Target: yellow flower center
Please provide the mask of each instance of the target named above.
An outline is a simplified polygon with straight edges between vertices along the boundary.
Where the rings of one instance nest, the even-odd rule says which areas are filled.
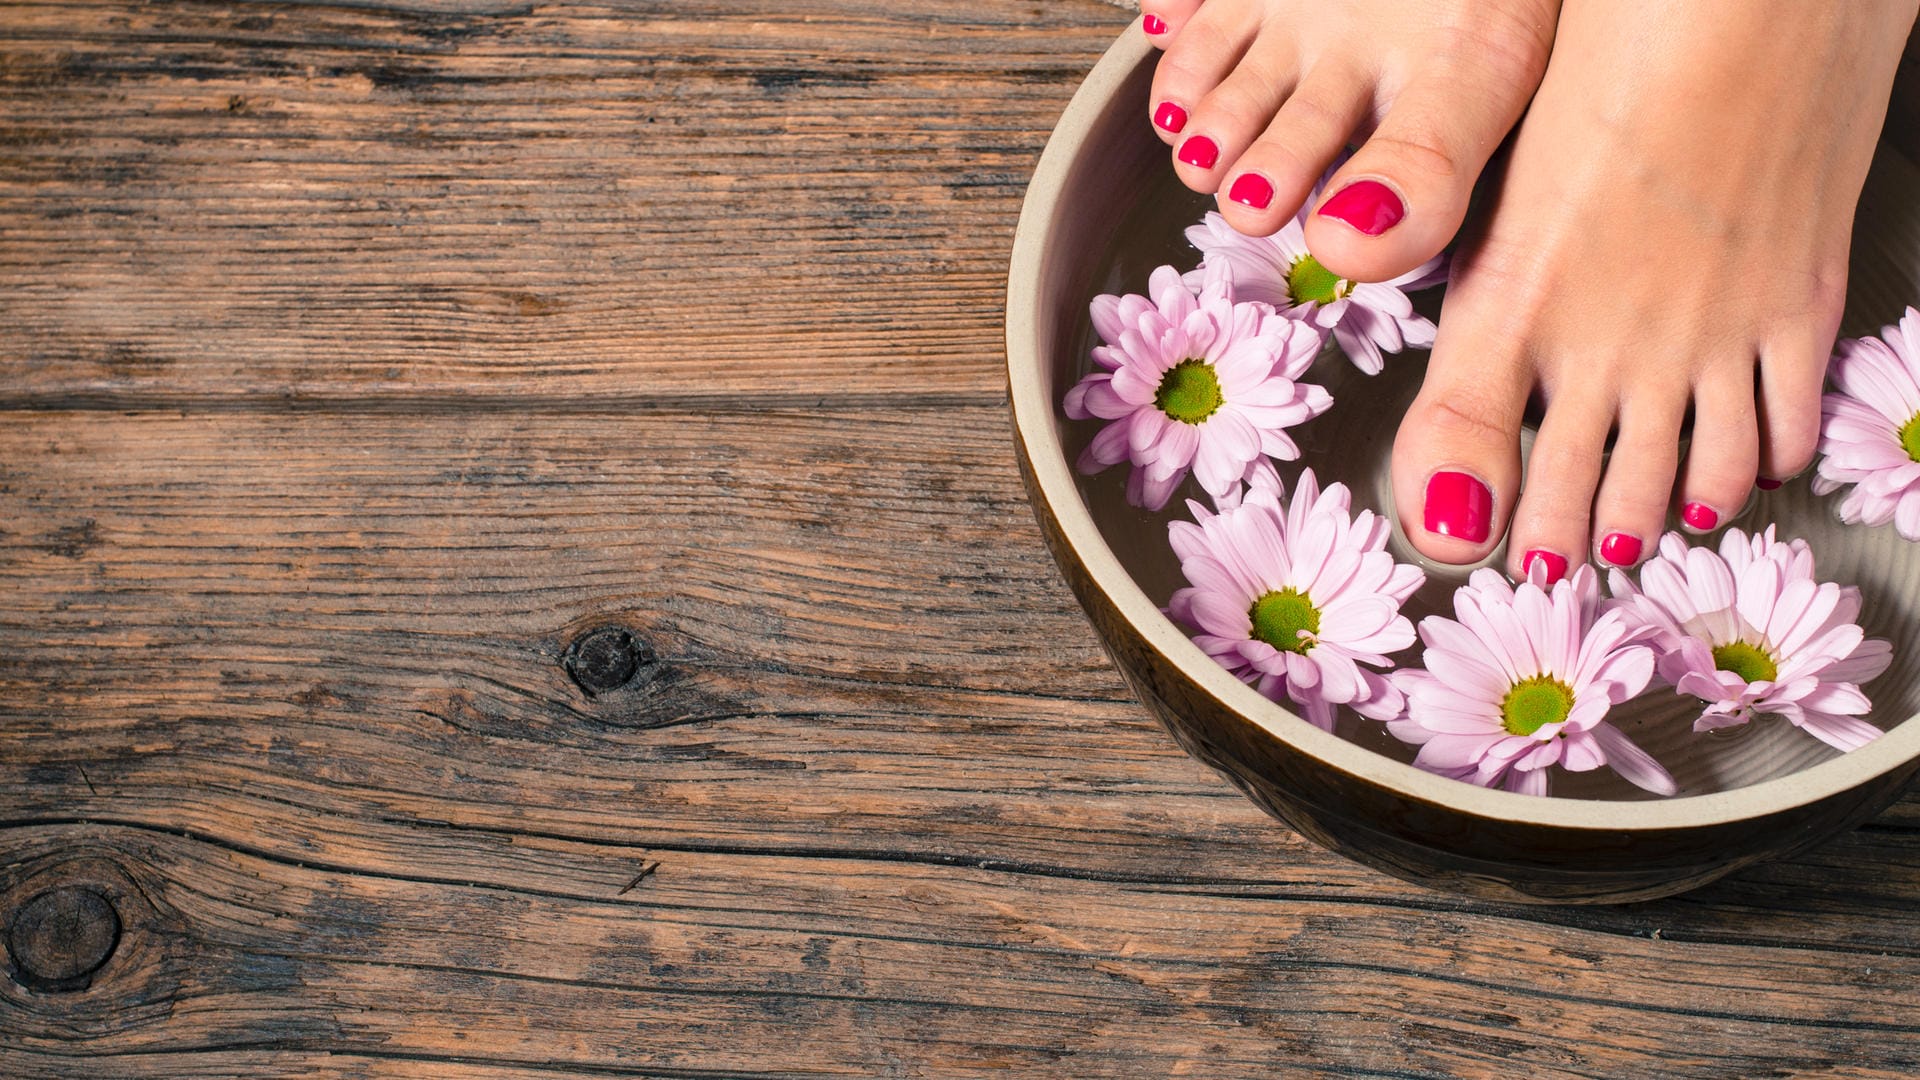
[[[1733,673],[1748,683],[1777,680],[1778,670],[1776,662],[1766,651],[1755,645],[1742,641],[1736,641],[1713,648],[1712,653],[1717,669]]]
[[[1913,461],[1920,462],[1920,414],[1916,414],[1899,432],[1898,436],[1901,447]]]
[[[1326,304],[1340,299],[1352,292],[1353,286],[1327,269],[1310,254],[1302,256],[1290,266],[1287,277],[1288,291],[1295,304],[1311,303]]]
[[[1194,425],[1202,423],[1220,407],[1224,400],[1218,379],[1211,365],[1200,359],[1187,359],[1169,369],[1164,375],[1155,397],[1155,405],[1172,419]]]
[[[1530,736],[1546,725],[1566,721],[1574,702],[1572,691],[1566,684],[1549,675],[1542,674],[1521,681],[1513,685],[1502,703],[1502,715],[1505,729],[1514,736]]]
[[[1291,588],[1267,592],[1255,602],[1250,610],[1253,637],[1283,651],[1305,654],[1314,646],[1320,622],[1320,613],[1307,596]],[[1308,633],[1307,638],[1300,635],[1302,629]]]

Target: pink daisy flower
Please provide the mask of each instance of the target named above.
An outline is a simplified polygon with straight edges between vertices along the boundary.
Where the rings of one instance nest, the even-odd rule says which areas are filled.
[[[1515,589],[1494,569],[1477,570],[1453,598],[1457,620],[1433,615],[1420,622],[1425,670],[1400,670],[1392,677],[1407,698],[1406,716],[1387,725],[1393,735],[1420,748],[1415,766],[1478,785],[1537,795],[1548,794],[1549,767],[1585,772],[1607,764],[1631,783],[1663,796],[1678,791],[1668,772],[1604,718],[1611,707],[1638,695],[1653,676],[1654,656],[1619,612],[1601,612],[1597,576],[1586,565],[1546,590],[1544,566],[1537,563],[1531,575]]]
[[[1920,312],[1910,306],[1898,326],[1884,327],[1880,336],[1846,340],[1839,344],[1828,371],[1840,392],[1823,395],[1823,425],[1819,448],[1822,455],[1812,489],[1823,496],[1849,483],[1857,486],[1843,499],[1839,510],[1841,521],[1876,526],[1893,521],[1902,538],[1920,542]]]
[[[1092,321],[1104,344],[1091,351],[1099,369],[1083,378],[1063,399],[1068,418],[1110,420],[1081,455],[1078,468],[1089,475],[1126,459],[1134,465],[1127,489],[1129,502],[1153,510],[1161,509],[1189,470],[1211,496],[1226,493],[1262,454],[1291,461],[1300,451],[1285,429],[1325,412],[1333,400],[1323,387],[1296,381],[1311,365],[1321,346],[1320,333],[1257,302],[1236,302],[1231,272],[1224,264],[1205,277],[1197,296],[1171,266],[1156,270],[1150,280],[1150,297],[1101,295],[1091,303]]]
[[[1240,481],[1230,486],[1227,491],[1213,497],[1215,511],[1223,511],[1240,506],[1247,491],[1265,489],[1277,499],[1284,497],[1284,486],[1271,459],[1262,456],[1248,465]]]
[[[1638,587],[1623,571],[1611,571],[1612,608],[1645,630],[1658,655],[1657,672],[1666,683],[1707,703],[1693,730],[1706,731],[1745,724],[1756,714],[1775,714],[1845,752],[1877,738],[1882,732],[1862,718],[1871,705],[1858,686],[1885,671],[1893,656],[1889,642],[1866,639],[1856,621],[1862,604],[1859,589],[1815,581],[1813,555],[1804,541],[1779,542],[1772,527],[1752,538],[1737,529],[1723,534],[1719,551],[1689,546],[1677,532],[1664,536],[1657,556],[1642,567]]]
[[[1385,550],[1390,524],[1366,509],[1352,516],[1349,489],[1337,483],[1322,490],[1310,469],[1303,472],[1293,499],[1283,507],[1277,476],[1268,471],[1252,480],[1238,504],[1215,514],[1189,501],[1195,522],[1172,522],[1168,535],[1190,587],[1176,591],[1166,612],[1195,632],[1193,641],[1222,665],[1274,701],[1291,700],[1315,726],[1332,731],[1337,706],[1345,705],[1370,718],[1387,721],[1400,713],[1403,698],[1386,677],[1361,665],[1391,669],[1389,654],[1412,645],[1415,631],[1399,608],[1425,579],[1420,569],[1397,563]]]
[[[1232,267],[1239,298],[1268,303],[1287,316],[1307,321],[1331,333],[1347,357],[1362,371],[1372,376],[1384,369],[1383,353],[1395,353],[1408,346],[1429,348],[1435,340],[1436,326],[1430,319],[1414,314],[1407,292],[1443,283],[1446,279],[1444,257],[1438,256],[1410,272],[1382,283],[1357,283],[1340,278],[1323,267],[1306,249],[1303,228],[1308,208],[1318,200],[1319,188],[1289,224],[1270,237],[1248,237],[1234,230],[1218,212],[1208,212],[1202,223],[1187,229],[1187,239],[1204,254],[1203,267],[1187,275],[1190,284],[1207,269],[1224,262]]]

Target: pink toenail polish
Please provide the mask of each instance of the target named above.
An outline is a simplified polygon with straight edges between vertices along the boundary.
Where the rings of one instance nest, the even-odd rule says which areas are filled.
[[[1204,136],[1195,136],[1186,140],[1181,146],[1178,153],[1179,160],[1196,168],[1205,169],[1212,169],[1218,160],[1218,147],[1212,140]]]
[[[1404,205],[1397,195],[1384,184],[1371,180],[1361,180],[1350,184],[1325,202],[1318,211],[1318,215],[1342,221],[1367,236],[1378,236],[1400,222],[1406,214]]]
[[[1274,188],[1267,179],[1256,173],[1246,173],[1235,180],[1230,188],[1229,195],[1230,200],[1257,210],[1264,210],[1268,208],[1274,195]]]
[[[1146,34],[1152,36],[1157,36],[1166,32],[1167,24],[1158,16],[1149,14],[1143,18],[1143,29]]]
[[[1710,531],[1718,525],[1719,517],[1717,512],[1704,504],[1696,502],[1689,502],[1682,509],[1682,520],[1689,528],[1703,532]]]
[[[1569,568],[1569,560],[1553,552],[1541,549],[1534,549],[1526,552],[1523,558],[1522,569],[1523,574],[1529,574],[1536,562],[1544,567],[1546,585],[1550,586],[1564,578]]]
[[[1188,115],[1187,110],[1170,101],[1161,104],[1155,112],[1154,121],[1157,126],[1171,133],[1179,133],[1187,123]]]
[[[1769,491],[1776,490],[1782,487],[1782,481],[1765,477],[1758,477],[1755,482],[1757,487],[1762,490]]]
[[[1490,533],[1493,511],[1492,495],[1488,487],[1476,478],[1461,472],[1443,471],[1435,473],[1430,479],[1426,491],[1424,522],[1427,531],[1436,535],[1452,537],[1476,544],[1484,542]]]
[[[1600,546],[1600,555],[1607,562],[1615,566],[1630,567],[1638,561],[1642,548],[1642,541],[1637,537],[1619,532],[1613,532],[1606,536]]]

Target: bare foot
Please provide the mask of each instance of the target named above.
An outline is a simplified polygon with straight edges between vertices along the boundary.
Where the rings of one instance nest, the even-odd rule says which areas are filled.
[[[1143,0],[1143,30],[1167,51],[1156,71],[1150,107],[1155,130],[1172,146],[1176,171],[1189,188],[1216,195],[1227,222],[1249,236],[1271,235],[1295,215],[1325,171],[1350,143],[1364,143],[1326,186],[1327,194],[1306,226],[1306,242],[1319,262],[1343,279],[1380,282],[1412,270],[1437,254],[1458,232],[1476,178],[1527,104],[1545,69],[1560,0],[1205,0]]]
[[[1642,0],[1566,0],[1547,74],[1517,135],[1502,186],[1484,224],[1459,253],[1426,383],[1399,431],[1392,474],[1399,515],[1414,545],[1432,558],[1459,564],[1484,558],[1511,525],[1508,569],[1517,574],[1538,558],[1558,574],[1596,554],[1605,564],[1630,566],[1652,551],[1677,487],[1681,519],[1696,531],[1709,531],[1741,509],[1756,478],[1788,478],[1808,466],[1817,442],[1821,383],[1843,306],[1852,217],[1887,106],[1892,80],[1920,0]],[[1519,443],[1523,411],[1535,391],[1547,403],[1522,490]],[[1694,418],[1691,448],[1680,462],[1681,427],[1690,407]]]

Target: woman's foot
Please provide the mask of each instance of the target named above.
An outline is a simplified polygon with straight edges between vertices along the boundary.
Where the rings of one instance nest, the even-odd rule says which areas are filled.
[[[1853,214],[1886,109],[1891,83],[1920,0],[1645,0],[1628,8],[1612,0],[1566,0],[1549,69],[1517,134],[1502,184],[1485,220],[1459,251],[1425,385],[1397,436],[1393,478],[1400,519],[1417,549],[1446,563],[1483,559],[1511,525],[1508,570],[1520,574],[1536,558],[1560,573],[1594,555],[1605,565],[1633,565],[1651,551],[1673,504],[1687,526],[1706,532],[1742,509],[1756,478],[1789,478],[1809,465],[1817,440],[1822,379],[1842,308]],[[1519,438],[1524,411],[1536,391],[1547,406],[1521,485]],[[1689,409],[1694,433],[1683,464],[1679,446]]]
[[[1156,71],[1150,106],[1153,127],[1171,147],[1180,179],[1197,192],[1216,193],[1222,214],[1248,236],[1271,235],[1293,217],[1332,162],[1350,143],[1365,142],[1330,181],[1321,204],[1306,226],[1306,241],[1322,265],[1348,280],[1382,281],[1410,271],[1438,253],[1455,236],[1482,168],[1524,110],[1547,65],[1558,0],[1208,0],[1143,0],[1143,30],[1166,51]]]

